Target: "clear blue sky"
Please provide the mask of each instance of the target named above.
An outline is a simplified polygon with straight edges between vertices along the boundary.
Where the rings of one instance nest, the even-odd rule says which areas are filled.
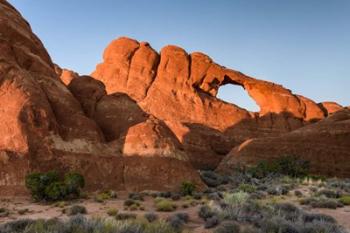
[[[120,36],[127,36],[143,41],[149,41],[156,50],[168,44],[174,44],[185,48],[188,52],[201,51],[211,56],[217,63],[243,72],[254,77],[282,84],[297,93],[311,98],[318,102],[327,100],[336,101],[344,105],[350,105],[350,0],[228,0],[224,1],[204,0],[126,0],[122,1],[112,0],[34,0],[9,0],[30,23],[34,31],[42,40],[54,61],[62,67],[70,68],[82,74],[89,74],[102,59],[102,52],[110,41]],[[255,105],[238,87],[230,88],[225,86],[220,89],[220,97],[252,110],[256,109]]]

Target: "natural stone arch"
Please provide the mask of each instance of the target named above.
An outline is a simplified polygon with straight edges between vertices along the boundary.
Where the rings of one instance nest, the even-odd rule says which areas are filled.
[[[218,90],[217,97],[218,98],[226,102],[234,104],[248,111],[253,112],[259,112],[260,108],[255,101],[251,98],[242,85],[230,83],[226,83],[226,84],[221,85]]]

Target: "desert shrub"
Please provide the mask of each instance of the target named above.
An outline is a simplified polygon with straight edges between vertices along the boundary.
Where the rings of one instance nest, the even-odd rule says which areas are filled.
[[[167,218],[167,222],[168,222],[170,226],[178,232],[181,232],[185,223],[187,223],[188,219],[188,215],[187,214],[187,218],[184,219],[182,215],[175,214],[175,215],[170,216]]]
[[[244,192],[240,191],[239,192],[231,193],[225,193],[224,196],[224,203],[231,206],[240,205],[244,203],[248,200],[249,196],[250,195]]]
[[[0,208],[0,217],[7,217],[9,214],[10,213],[8,209],[4,208]]]
[[[84,189],[85,183],[84,177],[80,174],[75,172],[70,172],[64,175],[64,183],[66,187],[67,192],[72,195],[74,195],[78,197],[80,196],[80,192],[83,187]]]
[[[33,198],[38,201],[40,200],[53,201],[75,198],[79,197],[80,191],[85,185],[84,178],[80,174],[71,172],[66,174],[63,180],[60,180],[59,174],[54,171],[52,171],[45,173],[31,173],[26,176],[25,181],[26,186],[30,191]]]
[[[188,223],[189,219],[189,215],[187,213],[183,212],[178,212],[180,213],[176,213],[175,216],[176,216],[183,221],[183,222]]]
[[[144,198],[142,194],[138,193],[129,193],[129,199],[141,201],[144,201]]]
[[[300,204],[310,206],[314,208],[322,208],[335,209],[339,207],[343,207],[343,204],[339,201],[337,199],[333,199],[322,197],[316,198],[318,197],[310,197],[312,198],[307,198],[300,200]]]
[[[114,217],[118,220],[125,220],[136,219],[136,215],[131,213],[119,213]]]
[[[166,192],[161,192],[159,193],[159,197],[166,198],[171,198],[172,194],[172,193],[168,191]]]
[[[283,156],[279,158],[271,161],[261,161],[256,165],[249,168],[248,171],[253,177],[260,179],[266,177],[271,174],[278,174],[285,175],[293,177],[304,177],[308,175],[310,166],[310,163],[295,156]]]
[[[209,206],[205,205],[203,206],[201,206],[198,212],[198,216],[204,220],[206,220],[216,215],[215,211],[212,210]]]
[[[185,209],[189,208],[189,204],[188,203],[184,203],[180,206],[183,206],[181,207]]]
[[[290,203],[278,203],[273,205],[275,215],[283,217],[284,219],[289,221],[294,222],[300,219],[303,213],[302,212],[299,208],[294,205]]]
[[[340,197],[340,193],[338,191],[329,189],[323,189],[319,191],[316,194],[316,196],[324,196],[328,198],[338,198]]]
[[[287,195],[289,192],[289,187],[284,185],[273,185],[267,189],[267,193],[271,195]]]
[[[280,217],[274,217],[270,218],[267,218],[263,220],[260,224],[261,232],[264,233],[299,233],[298,229],[296,225],[296,224],[291,223]]]
[[[222,176],[212,171],[208,170],[209,171],[201,171],[200,174],[202,181],[209,187],[216,187],[224,183],[224,180]]]
[[[184,181],[181,185],[181,192],[184,196],[188,195],[192,195],[196,188],[195,184],[192,184],[194,183],[188,181]]]
[[[314,221],[301,226],[301,232],[304,233],[345,233],[345,231],[344,231],[336,224],[323,221]]]
[[[53,182],[46,187],[44,192],[45,194],[45,198],[46,200],[55,201],[62,200],[66,197],[68,192],[67,188],[64,183],[60,182]]]
[[[336,223],[336,220],[332,217],[327,215],[321,214],[308,213],[304,213],[302,219],[304,223],[310,223],[316,221],[321,221],[331,223]]]
[[[123,205],[127,207],[129,207],[133,205],[140,205],[139,202],[132,199],[128,199],[124,201]]]
[[[110,216],[116,216],[118,213],[119,212],[117,208],[110,208],[107,210],[107,214]]]
[[[349,178],[345,179],[339,179],[333,178],[335,179],[328,179],[326,182],[326,187],[331,188],[336,188],[348,193],[350,193],[350,180]]]
[[[175,210],[177,206],[173,203],[173,201],[167,199],[161,198],[157,198],[159,199],[155,199],[155,206],[157,210],[157,211],[170,212]]]
[[[124,206],[125,208],[123,209],[127,210],[128,209],[132,211],[139,210],[144,210],[144,208],[140,203],[140,202],[135,200],[129,199],[128,199],[124,201]]]
[[[181,195],[178,193],[172,193],[171,198],[172,200],[176,201],[181,199]]]
[[[248,184],[242,183],[244,184],[240,184],[238,188],[239,190],[247,193],[252,193],[256,191],[256,187],[254,185]]]
[[[194,192],[193,194],[193,198],[196,200],[198,200],[202,199],[203,195],[203,193],[198,192]]]
[[[3,233],[21,233],[29,226],[35,222],[34,220],[28,219],[20,219],[18,220],[17,220],[5,223],[0,225],[0,232]]]
[[[158,219],[158,215],[156,213],[150,212],[149,213],[145,213],[144,216],[145,219],[149,222],[153,222],[157,220]]]
[[[224,219],[229,220],[233,220],[244,223],[254,223],[262,219],[263,217],[263,210],[261,206],[257,202],[250,200],[238,205],[230,205],[226,204],[222,206],[222,210],[220,214],[220,216]]]
[[[132,205],[129,207],[129,210],[134,211],[138,210],[139,208],[140,210],[144,208],[138,203],[136,203]]]
[[[178,233],[178,231],[171,226],[168,222],[160,220],[161,221],[156,221],[151,224],[146,225],[144,233]]]
[[[64,213],[70,216],[80,214],[86,214],[87,212],[86,208],[84,206],[78,205],[74,205],[66,209],[64,209]]]
[[[208,218],[205,220],[204,228],[209,229],[217,226],[220,222],[219,218],[217,216],[213,216]]]
[[[108,194],[103,192],[104,193],[99,193],[95,195],[94,200],[97,202],[101,203],[105,202],[105,201],[110,199],[110,198]]]
[[[350,195],[344,195],[340,197],[339,200],[343,205],[350,205]]]
[[[265,177],[272,173],[275,173],[277,170],[274,163],[271,163],[267,161],[261,161],[256,164],[256,165],[249,168],[248,171],[252,176],[252,177],[260,179]]]
[[[266,198],[266,193],[262,191],[257,191],[255,192],[250,194],[250,198],[253,199],[262,199]]]
[[[223,197],[221,194],[222,193],[216,192],[211,193],[207,194],[207,198],[210,200],[220,201]]]
[[[111,199],[117,198],[117,193],[115,191],[111,190],[106,190],[108,191],[104,191],[99,193],[95,195],[94,200],[97,202],[102,203],[106,201],[106,200],[110,200]]]
[[[301,197],[303,196],[302,192],[298,190],[295,190],[294,193],[295,196],[300,198]]]
[[[47,198],[46,195],[45,191],[47,187],[51,184],[59,181],[59,177],[57,173],[54,171],[49,171],[51,172],[43,173],[32,173],[27,175],[25,179],[25,183],[26,187],[31,191],[32,197],[36,200],[41,200]]]
[[[214,233],[238,233],[240,232],[240,228],[238,224],[231,222],[226,222],[222,224],[216,229],[215,229]]]
[[[27,208],[23,209],[16,210],[18,211],[16,212],[20,215],[23,215],[29,212],[29,209]]]

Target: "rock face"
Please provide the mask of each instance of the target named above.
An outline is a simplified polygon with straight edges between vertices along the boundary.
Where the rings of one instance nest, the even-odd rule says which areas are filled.
[[[338,103],[332,102],[323,102],[318,104],[323,111],[324,111],[326,115],[330,115],[338,111],[343,109],[343,106],[339,105]]]
[[[73,169],[79,171],[86,177],[88,190],[94,190],[98,188],[109,189],[125,189],[129,190],[152,189],[176,190],[184,180],[190,180],[197,184],[199,188],[203,187],[198,174],[188,161],[185,155],[179,159],[169,155],[170,151],[176,152],[180,146],[165,124],[156,120],[152,124],[148,123],[151,118],[138,107],[133,100],[124,94],[107,95],[104,84],[89,77],[80,77],[74,72],[62,69],[54,65],[40,40],[33,34],[29,25],[16,10],[6,0],[0,0],[0,91],[1,95],[0,110],[0,132],[3,136],[0,140],[0,195],[24,192],[24,177],[28,172],[37,171],[45,171],[53,169],[62,172]],[[150,126],[156,129],[152,138],[147,144],[149,152],[155,154],[141,155],[132,138],[144,138],[143,134],[150,131]],[[125,137],[130,127],[139,124],[146,124],[138,130],[134,130],[130,137]],[[122,154],[123,145],[122,138],[128,141],[127,156]],[[163,153],[167,148],[169,153]],[[109,109],[104,105],[111,105]]]
[[[282,155],[296,155],[303,159],[307,160],[311,162],[311,171],[316,174],[321,174],[331,176],[346,177],[350,177],[350,163],[348,162],[350,157],[350,109],[345,108],[333,114],[329,117],[314,124],[309,125],[278,137],[274,137],[260,138],[248,140],[240,145],[234,148],[220,164],[217,170],[221,172],[227,172],[239,165],[249,165],[257,163],[257,161],[274,159]]]
[[[249,77],[241,73],[221,66],[213,62],[211,58],[204,54],[197,52],[189,54],[181,48],[174,46],[167,46],[162,49],[159,56],[149,45],[150,44],[123,37],[113,41],[105,50],[103,57],[104,61],[96,67],[91,76],[103,82],[106,86],[107,93],[123,92],[135,100],[137,104],[144,112],[164,121],[172,130],[188,154],[193,165],[197,168],[215,168],[223,157],[235,146],[252,137],[277,136],[301,127],[310,122],[316,121],[324,118],[326,114],[321,107],[308,98],[294,94],[283,86]],[[259,113],[250,112],[238,106],[224,102],[216,98],[219,87],[227,84],[238,85],[245,89],[261,108]]]

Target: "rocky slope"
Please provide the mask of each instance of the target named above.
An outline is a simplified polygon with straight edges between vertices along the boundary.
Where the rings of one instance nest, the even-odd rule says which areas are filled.
[[[350,155],[350,109],[346,108],[332,114],[331,116],[314,124],[306,126],[292,132],[276,137],[258,138],[249,140],[234,148],[220,164],[217,170],[221,172],[230,172],[235,167],[242,165],[247,165],[256,164],[258,161],[275,159],[282,155],[294,155],[311,162],[311,168],[313,173],[317,174],[321,174],[329,176],[350,177],[350,165],[349,161]]]

